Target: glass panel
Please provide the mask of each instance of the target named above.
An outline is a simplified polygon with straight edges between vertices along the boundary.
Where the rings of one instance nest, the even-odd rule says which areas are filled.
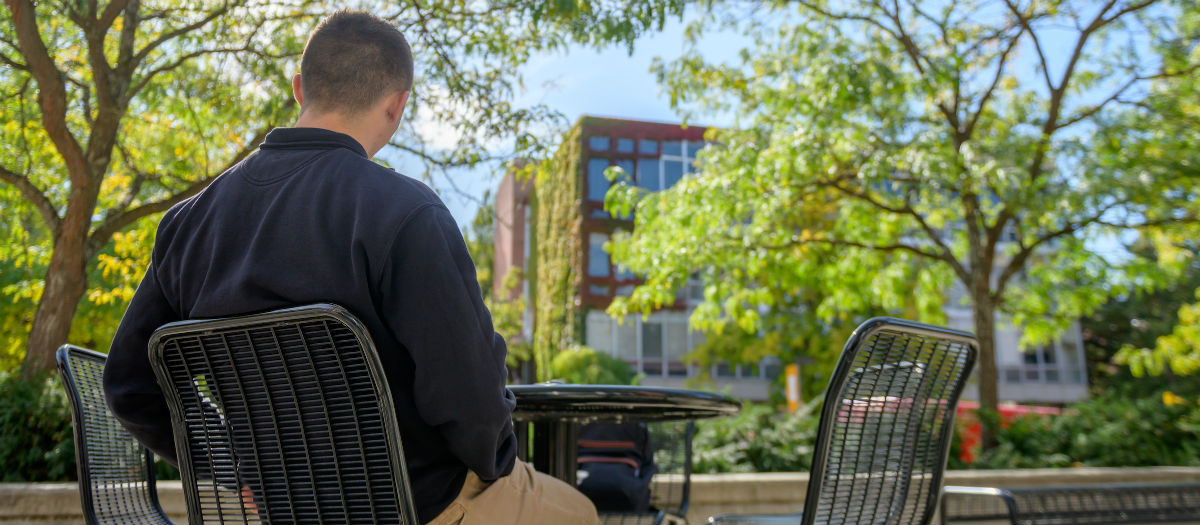
[[[688,141],[688,147],[687,156],[694,159],[699,151],[707,145],[704,141]]]
[[[627,318],[622,322],[617,324],[616,329],[617,356],[622,359],[631,362],[636,366],[637,354],[637,336],[636,327],[633,318]]]
[[[615,182],[627,182],[632,183],[635,170],[634,165],[634,161],[629,159],[616,160],[616,165],[621,168],[624,174],[615,179]]]
[[[735,377],[735,372],[733,368],[727,363],[721,363],[716,366],[715,376],[722,378],[731,378]]]
[[[608,212],[602,209],[593,209],[590,214],[590,217],[594,218],[605,219],[609,218]]]
[[[616,151],[620,153],[634,153],[634,140],[629,138],[618,138],[617,141],[617,146]]]
[[[782,372],[782,366],[777,360],[763,363],[763,371],[766,378],[772,380],[778,377]]]
[[[688,352],[687,343],[687,326],[686,322],[668,322],[666,325],[666,345],[667,359],[672,362],[677,361],[682,362],[684,355]]]
[[[667,375],[673,377],[688,377],[688,367],[684,363],[671,361],[668,365]]]
[[[1004,379],[1006,383],[1016,384],[1021,382],[1020,369],[1016,368],[1006,368],[1005,370]]]
[[[664,176],[664,189],[673,187],[683,176],[683,164],[681,161],[663,160]]]
[[[648,361],[655,360],[660,362],[663,355],[663,325],[659,322],[642,322],[642,330],[643,360]]]
[[[662,155],[670,155],[681,156],[683,155],[682,148],[682,142],[677,140],[672,141],[664,141]]]
[[[628,296],[632,295],[634,289],[634,285],[624,285],[617,288],[616,294],[619,296]]]
[[[658,155],[658,142],[654,140],[644,139],[639,139],[639,153],[644,154],[651,154]]]
[[[603,245],[607,240],[608,235],[597,233],[591,233],[589,236],[588,261],[588,276],[595,277],[606,277],[610,275],[609,260],[609,255],[603,250]]]
[[[1038,363],[1036,350],[1026,350],[1022,352],[1022,358],[1024,363],[1029,364],[1036,364]]]
[[[1070,339],[1065,339],[1060,342],[1061,348],[1068,361],[1073,360],[1076,354],[1077,350],[1077,346],[1074,340]]]
[[[1042,362],[1048,364],[1052,364],[1056,363],[1056,356],[1055,349],[1053,344],[1049,344],[1042,347]]]
[[[589,285],[589,294],[597,296],[606,296],[610,295],[611,289],[609,286],[593,285]]]
[[[590,347],[606,354],[611,354],[613,350],[613,342],[612,319],[604,315],[596,315],[590,314],[587,316],[585,344]]]
[[[587,175],[588,185],[588,200],[603,201],[606,193],[609,188],[609,181],[605,178],[604,173],[609,164],[607,159],[593,158],[588,161]]]
[[[656,360],[654,361],[644,361],[643,364],[642,371],[648,376],[663,376],[663,366],[661,360]]]
[[[1043,371],[1047,382],[1056,383],[1060,381],[1059,371],[1056,369],[1048,369]]]
[[[598,136],[589,137],[589,148],[594,151],[607,151],[610,146],[610,141],[609,137]]]
[[[615,277],[619,279],[632,279],[636,276],[630,271],[624,267],[619,265],[615,265]]]
[[[1039,382],[1040,378],[1040,374],[1038,369],[1033,368],[1031,369],[1026,369],[1024,372],[1024,379],[1028,382]]]
[[[659,173],[659,159],[655,158],[649,159],[639,159],[637,163],[637,181],[639,186],[650,191],[658,191],[662,188]]]

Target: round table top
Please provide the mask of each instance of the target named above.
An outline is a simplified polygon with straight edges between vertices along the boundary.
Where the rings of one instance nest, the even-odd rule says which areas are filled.
[[[741,404],[738,400],[724,395],[708,392],[645,386],[544,383],[529,385],[514,385],[509,387],[517,401],[512,418],[522,421],[564,421],[589,422],[601,420],[610,421],[658,421],[696,419],[734,415],[739,412]]]

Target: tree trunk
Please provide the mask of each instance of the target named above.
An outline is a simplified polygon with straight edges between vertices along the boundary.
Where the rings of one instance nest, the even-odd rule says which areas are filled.
[[[66,343],[77,307],[87,288],[85,241],[88,223],[84,222],[82,226],[65,224],[54,244],[49,267],[45,279],[45,286],[33,320],[26,354],[20,368],[21,377],[28,379],[54,369],[55,364],[54,353],[57,348]]]
[[[979,398],[981,410],[985,410],[994,413],[998,405],[998,377],[995,353],[995,306],[985,299],[981,300],[979,295],[976,295],[973,308],[975,333],[979,342],[979,353],[977,357]],[[991,449],[997,444],[995,430],[992,426],[989,418],[981,418],[982,425],[981,438],[981,445],[983,450]]]

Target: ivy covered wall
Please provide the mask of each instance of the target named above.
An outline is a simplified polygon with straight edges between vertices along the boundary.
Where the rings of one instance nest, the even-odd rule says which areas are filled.
[[[556,354],[579,340],[580,329],[579,298],[581,243],[580,237],[582,192],[580,184],[584,160],[581,120],[564,135],[562,144],[553,157],[533,167],[535,180],[531,209],[528,270],[530,301],[534,311],[533,352],[539,382],[550,379],[551,361]]]

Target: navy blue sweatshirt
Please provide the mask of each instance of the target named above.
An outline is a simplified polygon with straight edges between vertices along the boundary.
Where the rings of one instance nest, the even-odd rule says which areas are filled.
[[[509,474],[517,451],[511,418],[514,396],[506,389],[505,342],[493,329],[462,234],[442,201],[426,185],[370,161],[361,145],[350,136],[317,128],[278,128],[269,133],[259,150],[218,178],[202,192],[171,208],[160,222],[150,264],[116,332],[103,377],[107,401],[114,414],[134,436],[157,455],[177,462],[167,406],[148,362],[147,343],[154,329],[171,321],[223,317],[326,301],[345,306],[365,324],[378,348],[394,400],[420,521],[429,522],[457,496],[469,468],[488,481]]]

